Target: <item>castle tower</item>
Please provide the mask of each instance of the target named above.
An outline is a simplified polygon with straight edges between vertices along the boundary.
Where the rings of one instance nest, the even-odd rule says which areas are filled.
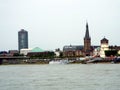
[[[108,50],[109,50],[109,43],[108,45],[109,41],[104,37],[101,41],[101,46],[100,53],[100,57],[103,57],[104,59],[105,55],[105,51]]]
[[[88,23],[86,23],[86,31],[84,39],[84,49],[85,55],[89,56],[90,55],[91,45],[91,37],[89,35],[89,30]]]

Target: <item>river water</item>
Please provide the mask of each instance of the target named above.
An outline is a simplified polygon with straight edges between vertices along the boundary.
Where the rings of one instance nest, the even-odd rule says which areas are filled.
[[[120,90],[120,64],[70,64],[66,65],[1,65],[0,68],[0,90]]]

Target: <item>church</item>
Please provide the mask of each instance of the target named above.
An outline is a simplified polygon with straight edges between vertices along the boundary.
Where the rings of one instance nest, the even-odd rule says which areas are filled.
[[[93,56],[94,47],[95,48],[99,46],[91,46],[91,38],[89,34],[89,27],[87,22],[86,24],[86,29],[85,36],[83,40],[84,40],[84,45],[67,45],[63,47],[63,56],[66,57],[80,57],[89,56]]]

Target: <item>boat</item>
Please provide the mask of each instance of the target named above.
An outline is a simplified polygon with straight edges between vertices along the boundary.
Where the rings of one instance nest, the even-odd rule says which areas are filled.
[[[95,63],[99,62],[103,60],[103,58],[97,57],[95,58],[94,58],[90,60],[87,61],[87,63]]]
[[[67,60],[53,60],[48,62],[50,63],[48,64],[68,64],[70,62]]]

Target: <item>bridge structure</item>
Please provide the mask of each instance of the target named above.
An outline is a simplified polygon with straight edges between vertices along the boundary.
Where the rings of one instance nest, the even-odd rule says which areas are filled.
[[[5,60],[7,62],[12,62],[10,63],[14,62],[14,63],[18,62],[22,60],[31,59],[29,57],[21,56],[0,56],[0,64],[3,64]]]

